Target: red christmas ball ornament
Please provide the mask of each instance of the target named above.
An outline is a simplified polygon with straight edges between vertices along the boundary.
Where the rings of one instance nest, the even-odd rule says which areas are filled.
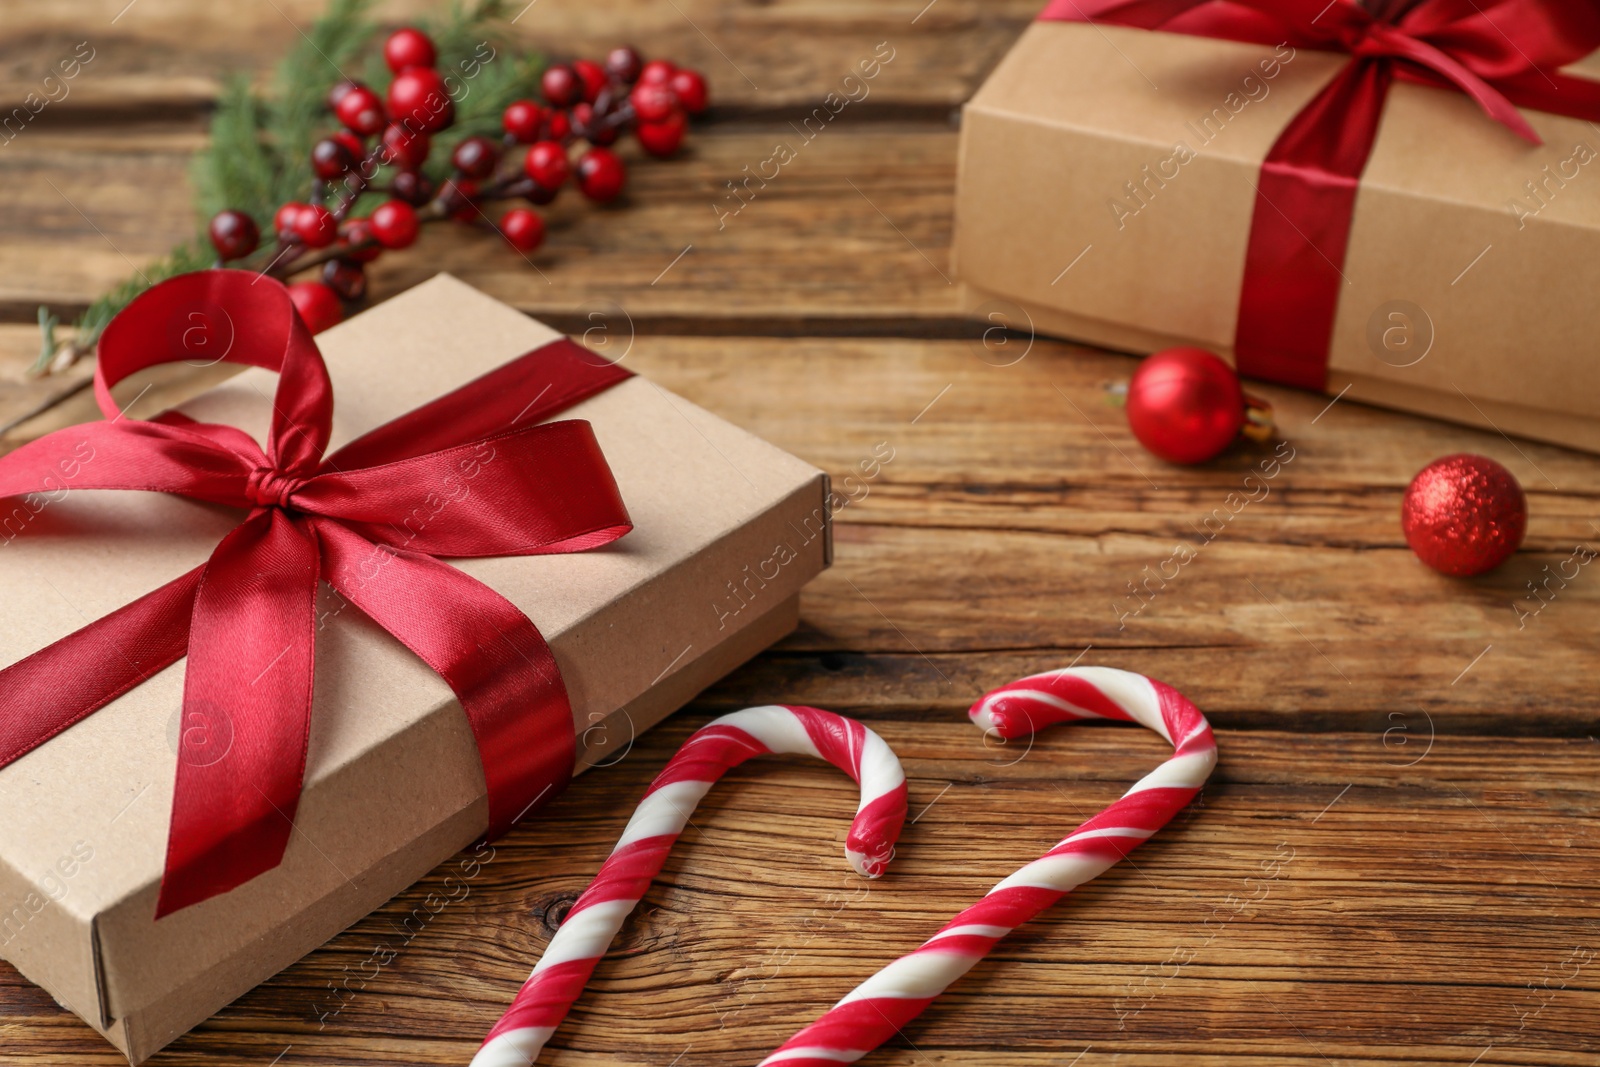
[[[1130,429],[1145,448],[1169,462],[1185,464],[1201,463],[1221,453],[1240,433],[1246,422],[1246,400],[1235,372],[1218,355],[1199,348],[1177,347],[1151,354],[1140,365],[1129,383],[1126,406]]]
[[[287,287],[290,298],[299,315],[311,333],[316,334],[338,323],[343,318],[343,310],[337,293],[330,287],[319,282],[300,282]]]
[[[398,74],[414,67],[432,68],[436,64],[437,53],[434,43],[428,35],[413,28],[402,28],[389,36],[384,45],[384,56],[386,64],[392,72]]]
[[[1462,453],[1442,457],[1422,469],[1411,482],[1403,498],[1401,520],[1407,543],[1422,562],[1442,574],[1463,577],[1484,573],[1504,562],[1519,548],[1525,535],[1527,516],[1525,495],[1514,476],[1501,464],[1484,456]]]

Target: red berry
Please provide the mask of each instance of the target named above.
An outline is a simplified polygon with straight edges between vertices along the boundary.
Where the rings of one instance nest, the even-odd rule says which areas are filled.
[[[310,248],[321,248],[332,244],[337,235],[337,223],[333,215],[327,208],[320,205],[302,205],[295,214],[292,229],[301,242]]]
[[[572,130],[572,125],[570,117],[566,112],[558,110],[548,113],[548,136],[550,140],[560,141],[569,136]]]
[[[626,170],[620,158],[608,149],[597,147],[589,150],[580,158],[576,170],[578,184],[585,197],[598,202],[608,202],[616,198],[623,189],[626,179]]]
[[[335,114],[341,123],[353,132],[367,137],[383,129],[385,118],[382,103],[371,89],[357,83],[350,86],[343,94],[334,108]]]
[[[670,88],[663,84],[642,82],[633,88],[629,98],[640,124],[664,121],[679,109],[677,98]]]
[[[526,208],[513,208],[503,216],[500,223],[501,232],[512,246],[523,253],[530,253],[537,249],[544,239],[544,224],[538,213]]]
[[[606,123],[596,117],[594,106],[585,102],[574,106],[572,113],[575,129],[593,144],[603,146],[612,144],[619,138],[619,127]]]
[[[340,80],[330,89],[326,98],[326,103],[330,111],[336,111],[339,102],[345,94],[360,84],[355,82],[346,80]]]
[[[322,273],[324,282],[345,300],[356,301],[362,299],[367,290],[367,280],[363,268],[357,263],[341,259],[328,261],[324,266]]]
[[[583,86],[578,76],[571,67],[557,64],[549,66],[543,73],[541,79],[541,89],[546,100],[553,106],[559,108],[566,108],[582,99]]]
[[[414,208],[403,200],[393,199],[381,205],[373,211],[369,221],[373,235],[385,248],[396,249],[408,247],[416,240],[420,224]]]
[[[346,145],[332,138],[325,138],[314,145],[311,154],[312,169],[317,176],[325,180],[336,180],[355,166],[356,160]]]
[[[395,174],[391,184],[391,191],[394,196],[415,206],[426,204],[434,195],[434,184],[422,173],[412,170],[402,170]]]
[[[444,203],[451,219],[460,222],[470,222],[477,218],[479,213],[475,203],[479,193],[478,182],[468,178],[452,178],[445,183],[440,192],[440,198]]]
[[[427,134],[415,132],[400,124],[392,124],[385,128],[382,139],[383,149],[382,157],[385,162],[409,168],[420,167],[427,159],[431,149],[431,141]]]
[[[559,188],[566,180],[571,170],[565,147],[554,141],[540,141],[530,147],[524,161],[524,172],[539,185],[549,189]]]
[[[435,65],[437,57],[436,49],[431,39],[425,34],[413,28],[402,28],[389,36],[384,45],[384,58],[389,69],[397,74],[414,67],[431,68]]]
[[[318,282],[301,282],[288,286],[288,293],[297,312],[311,333],[316,334],[338,323],[343,317],[343,310],[337,293],[328,286]]]
[[[607,56],[605,63],[606,70],[615,78],[625,84],[632,84],[640,76],[642,61],[637,51],[631,47],[624,46],[612,50]]]
[[[520,143],[530,144],[537,140],[545,115],[545,110],[532,100],[518,100],[508,105],[503,114],[503,126],[506,132]]]
[[[284,204],[276,211],[274,218],[274,230],[280,237],[284,235],[294,236],[295,224],[300,210],[308,206],[302,202],[291,201]]]
[[[256,250],[259,244],[259,231],[253,219],[245,213],[234,210],[225,210],[214,216],[209,225],[209,237],[220,258],[225,261],[241,258]]]
[[[687,125],[687,119],[681,111],[675,111],[671,116],[659,122],[641,123],[637,126],[636,131],[640,144],[651,154],[660,157],[671,156],[681,144]]]
[[[606,72],[600,65],[590,60],[582,59],[574,62],[572,68],[582,85],[582,100],[592,104],[609,81]]]
[[[452,164],[461,172],[471,178],[481,179],[490,177],[499,161],[499,149],[491,140],[481,136],[471,136],[459,143],[452,154]]]
[[[425,67],[413,67],[395,76],[388,93],[388,108],[396,122],[401,122],[414,131],[430,134],[446,128],[454,119],[454,108],[442,78],[435,70]]]
[[[366,146],[364,140],[349,130],[341,129],[329,135],[329,139],[337,142],[345,146],[356,160],[364,159],[366,152]]]
[[[692,115],[701,114],[708,106],[708,90],[703,76],[696,71],[681,69],[672,75],[669,84],[672,91],[687,112]]]
[[[351,250],[344,254],[343,258],[353,262],[364,263],[377,259],[383,250],[383,245],[374,243],[376,239],[369,219],[357,217],[341,224],[340,235],[343,241]]]
[[[637,81],[641,84],[668,84],[676,69],[674,65],[664,60],[654,60],[644,64]]]

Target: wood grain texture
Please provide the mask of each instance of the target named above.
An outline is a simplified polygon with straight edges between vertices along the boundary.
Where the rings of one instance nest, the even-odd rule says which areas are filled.
[[[947,120],[1031,15],[1037,3],[948,0],[880,3],[538,0],[514,31],[556,56],[629,39],[707,69],[718,105],[680,161],[634,168],[627,200],[602,211],[563,197],[531,267],[487,235],[436,233],[373,273],[379,300],[444,269],[575,334],[651,378],[829,471],[850,501],[837,515],[837,563],[804,594],[801,630],[727,679],[505,840],[466,892],[407,935],[458,859],[172,1046],[151,1067],[464,1063],[674,747],[714,712],[781,699],[856,713],[882,732],[907,764],[915,821],[886,880],[863,887],[839,856],[854,791],[827,767],[752,763],[714,791],[542,1064],[747,1065],[1161,760],[1161,742],[1134,729],[1055,730],[1030,746],[986,747],[962,712],[983,689],[1076,659],[1141,671],[1179,685],[1218,723],[1222,762],[1200,801],[1125,864],[1026,926],[869,1064],[1045,1067],[1591,1065],[1600,1042],[1593,885],[1600,874],[1600,699],[1591,680],[1600,621],[1600,571],[1528,591],[1600,533],[1600,459],[1268,386],[1285,453],[1245,444],[1197,470],[1166,467],[1136,447],[1114,398],[1131,359],[1061,342],[983,336],[947,275],[956,135]],[[98,50],[69,97],[0,149],[0,427],[0,450],[96,414],[84,378],[25,380],[39,301],[70,313],[193,229],[185,169],[223,75],[261,76],[321,0],[219,5],[177,0],[69,0],[55,5],[0,4],[0,92],[18,99],[60,50],[88,37]],[[1458,582],[1429,573],[1407,551],[1396,521],[1403,487],[1421,465],[1449,451],[1484,452],[1508,464],[1530,495],[1527,546],[1495,574]],[[0,964],[0,1065],[116,1065],[114,1049]],[[791,124],[882,39],[897,49],[867,100],[848,109],[733,218],[726,185],[796,135]],[[215,371],[128,383],[151,412],[207,386]],[[379,5],[393,24],[431,5],[408,0]]]
[[[540,1],[510,4],[516,20],[509,28],[511,40],[556,59],[596,55],[625,42],[705,72],[718,109],[737,113],[810,108],[882,40],[908,45],[911,70],[875,96],[874,108],[950,109],[964,101],[1039,8],[1032,0],[900,0],[865,5],[796,0],[781,3],[675,0],[670,5],[642,0],[593,0],[587,3]],[[322,0],[292,0],[220,6],[193,0],[68,0],[44,6],[10,0],[4,6],[8,39],[0,58],[0,99],[22,99],[57,62],[86,40],[96,52],[60,103],[47,106],[62,112],[57,121],[97,121],[109,113],[198,111],[212,103],[223,80],[238,72],[262,81],[302,27],[323,10]],[[384,0],[373,9],[379,23],[392,27],[440,10],[431,0]]]
[[[855,122],[847,109],[808,144],[787,127],[754,129],[738,123],[697,129],[681,159],[636,161],[625,197],[603,209],[568,194],[547,209],[548,240],[527,260],[492,233],[454,225],[429,227],[409,254],[381,259],[370,273],[374,299],[380,300],[445,269],[497,298],[579,333],[591,327],[593,313],[655,329],[664,318],[675,332],[702,328],[805,332],[817,321],[873,332],[886,326],[922,333],[929,318],[948,328],[966,309],[948,274],[956,134],[945,127]],[[186,167],[205,134],[200,120],[127,126],[108,149],[103,129],[31,130],[0,151],[0,176],[14,192],[0,204],[0,317],[31,323],[41,302],[67,317],[195,231]],[[763,188],[735,199],[725,186],[770,157],[779,139],[796,147],[797,157]],[[637,150],[624,145],[623,157],[635,162]]]

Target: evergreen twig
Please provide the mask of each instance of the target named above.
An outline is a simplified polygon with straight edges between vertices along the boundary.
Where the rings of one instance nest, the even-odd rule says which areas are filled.
[[[214,214],[228,208],[249,213],[263,233],[271,233],[274,211],[284,202],[308,198],[313,182],[306,164],[312,145],[334,125],[324,103],[331,87],[346,77],[361,77],[382,96],[391,78],[378,55],[372,57],[377,66],[356,70],[353,65],[378,28],[368,16],[372,0],[331,0],[324,14],[297,40],[275,69],[270,97],[256,93],[243,75],[229,80],[222,89],[212,121],[210,140],[190,164],[198,216],[197,235],[90,304],[78,321],[72,341],[58,344],[55,335],[59,320],[45,307],[40,308],[41,354],[32,371],[41,374],[60,370],[92,351],[109,320],[148,287],[173,276],[215,265],[205,228]],[[452,1],[444,18],[419,25],[438,43],[439,69],[457,89],[457,121],[450,131],[453,143],[472,134],[497,133],[500,113],[515,99],[534,95],[543,63],[538,57],[519,53],[506,42],[503,27],[509,7],[505,0]],[[368,211],[383,195],[369,192],[354,208],[357,213]],[[383,188],[390,176],[380,172],[372,186]],[[433,157],[448,161],[448,150]],[[247,264],[262,269],[266,262]]]

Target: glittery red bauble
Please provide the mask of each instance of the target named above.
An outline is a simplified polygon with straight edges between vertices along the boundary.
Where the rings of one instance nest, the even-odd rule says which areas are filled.
[[[1402,526],[1408,543],[1418,558],[1430,567],[1449,576],[1479,575],[1501,564],[1517,550],[1525,534],[1527,514],[1524,493],[1513,475],[1502,465],[1487,457],[1462,453],[1439,458],[1417,474],[1408,487],[1402,505]]]
[[[1169,462],[1188,464],[1201,463],[1221,453],[1239,434],[1246,420],[1245,401],[1236,373],[1220,357],[1203,349],[1180,346],[1152,354],[1143,361],[1129,383],[1126,407],[1131,430],[1144,447]]]

